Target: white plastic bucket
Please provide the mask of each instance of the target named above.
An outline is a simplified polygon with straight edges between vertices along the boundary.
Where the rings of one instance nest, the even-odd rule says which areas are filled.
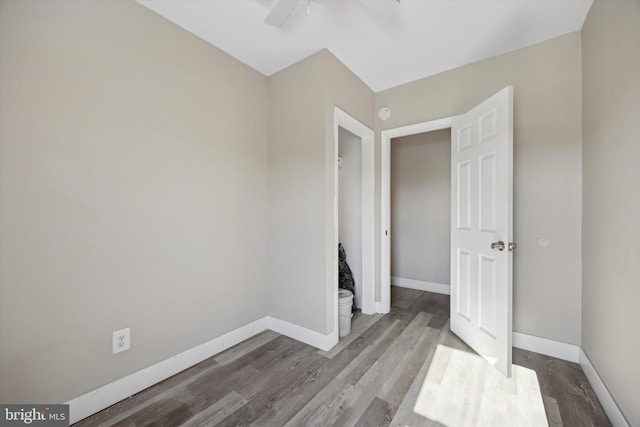
[[[352,307],[353,299],[353,295],[351,291],[344,289],[339,289],[338,295],[339,305],[339,336],[343,337],[349,334],[351,329]]]

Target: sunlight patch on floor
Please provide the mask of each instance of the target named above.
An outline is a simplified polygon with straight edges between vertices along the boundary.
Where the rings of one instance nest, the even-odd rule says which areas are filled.
[[[537,427],[548,426],[543,401],[535,371],[513,364],[511,378],[506,378],[494,368],[481,356],[442,345],[438,345],[414,407],[415,413],[432,421],[448,427],[471,426],[511,427],[515,425]]]

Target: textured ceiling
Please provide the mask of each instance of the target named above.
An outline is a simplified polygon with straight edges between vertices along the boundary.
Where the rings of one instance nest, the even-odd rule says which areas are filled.
[[[284,28],[269,27],[263,21],[277,2],[272,0],[137,0],[141,4],[219,48],[265,75],[270,75],[324,48],[329,50],[375,92],[543,41],[581,29],[592,2],[588,0],[402,0],[398,3],[393,0],[319,0],[303,1]]]

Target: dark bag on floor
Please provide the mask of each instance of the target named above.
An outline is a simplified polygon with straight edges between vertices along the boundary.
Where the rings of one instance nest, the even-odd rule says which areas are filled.
[[[344,248],[340,242],[339,245],[339,287],[347,290],[351,291],[354,297],[353,311],[355,309],[355,282],[350,268],[346,260],[346,254]]]

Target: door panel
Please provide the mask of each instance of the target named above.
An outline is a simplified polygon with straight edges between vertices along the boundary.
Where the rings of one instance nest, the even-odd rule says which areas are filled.
[[[511,368],[512,302],[512,253],[506,248],[512,239],[512,105],[513,87],[507,87],[468,112],[452,120],[452,164],[451,293],[451,329],[506,376],[510,376]],[[504,242],[505,250],[492,249],[492,242]]]
[[[456,197],[457,199],[457,229],[471,230],[471,163],[468,161],[466,162],[462,162],[457,165],[458,183],[458,189]]]
[[[471,265],[471,252],[462,249],[458,249],[457,254],[457,279],[456,284],[457,290],[456,294],[457,304],[457,313],[469,320],[471,319],[471,291],[470,287],[471,279],[470,275]]]
[[[496,291],[497,287],[496,266],[497,261],[495,257],[484,255],[479,255],[479,262],[480,296],[481,300],[479,306],[479,327],[494,338],[496,337]]]

